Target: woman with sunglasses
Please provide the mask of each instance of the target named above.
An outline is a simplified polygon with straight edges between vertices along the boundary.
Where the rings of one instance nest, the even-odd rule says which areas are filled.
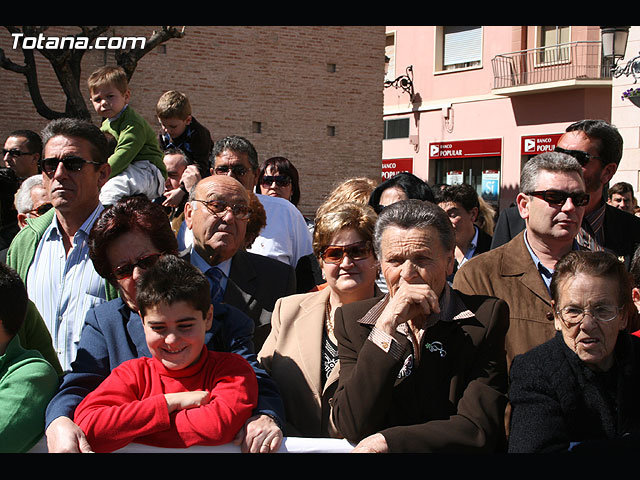
[[[629,317],[634,308],[631,297],[632,282],[624,264],[614,255],[604,252],[572,251],[562,257],[556,265],[550,288],[556,335],[550,340],[522,355],[516,356],[512,364],[509,397],[512,408],[509,443],[509,452],[565,452],[570,450],[588,452],[619,452],[626,448],[637,449],[640,444],[640,416],[637,406],[640,401],[640,339],[628,333],[626,329]]]
[[[258,179],[255,191],[264,195],[283,198],[289,201],[297,208],[301,194],[300,189],[299,174],[295,166],[286,157],[276,156],[268,159],[263,163],[259,170]],[[313,227],[313,221],[305,216],[305,220],[311,231]]]
[[[142,194],[123,198],[105,209],[94,225],[89,237],[89,254],[97,272],[118,289],[119,297],[90,310],[87,315],[78,347],[78,354],[56,395],[48,406],[45,426],[49,452],[86,451],[90,448],[81,430],[72,421],[74,409],[86,395],[100,384],[114,368],[124,361],[142,356],[150,356],[137,306],[137,281],[144,271],[152,266],[164,254],[177,254],[178,244],[166,214],[161,206],[153,203]],[[282,406],[273,381],[267,378],[263,370],[259,368],[252,342],[253,321],[236,309],[223,304],[217,304],[214,309],[214,324],[206,341],[209,349],[238,353],[246,358],[256,371],[260,392],[259,404],[256,413],[270,412],[276,416],[281,415]]]
[[[373,251],[372,242],[376,215],[370,207],[354,203],[344,203],[324,212],[316,218],[313,247],[327,282],[327,287],[319,291],[281,298],[275,305],[271,320],[272,329],[258,356],[261,364],[278,385],[285,405],[286,426],[285,436],[322,437],[340,437],[331,420],[331,407],[329,403],[337,386],[339,367],[337,353],[337,344],[333,331],[333,320],[336,309],[343,305],[376,296],[380,293],[375,284],[379,265]]]

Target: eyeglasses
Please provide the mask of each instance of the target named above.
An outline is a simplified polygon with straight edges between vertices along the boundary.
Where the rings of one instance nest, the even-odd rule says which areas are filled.
[[[26,212],[27,215],[31,215],[33,217],[37,217],[42,215],[52,208],[54,206],[50,203],[44,203],[33,209]]]
[[[368,257],[372,251],[372,246],[370,241],[362,241],[347,245],[328,245],[322,252],[321,257],[324,262],[332,264],[340,264],[345,256],[346,255],[353,260],[361,260]]]
[[[21,152],[20,150],[16,149],[7,150],[3,148],[2,151],[3,157],[7,155],[11,157],[19,157],[23,155],[30,155],[34,153],[30,152]]]
[[[103,165],[102,163],[86,160],[78,156],[70,155],[61,159],[56,157],[41,159],[40,164],[41,168],[44,173],[50,176],[57,170],[59,163],[63,164],[66,170],[74,172],[80,171],[85,164]]]
[[[556,146],[554,150],[556,152],[563,153],[571,156],[575,158],[583,167],[587,165],[591,158],[595,158],[599,159],[601,157],[594,156],[586,152],[579,150],[569,150],[561,148]]]
[[[236,218],[242,220],[249,219],[251,212],[251,208],[244,204],[237,204],[231,205],[226,202],[218,200],[207,201],[195,199],[193,200],[204,204],[207,209],[214,215],[219,216],[227,211],[231,211]]]
[[[269,176],[266,175],[262,177],[261,184],[264,186],[270,186],[274,181],[278,187],[285,187],[291,184],[291,178],[285,175]]]
[[[248,168],[241,165],[235,165],[231,166],[225,165],[222,165],[214,167],[214,171],[216,175],[228,175],[229,171],[236,176],[244,176],[248,172]]]
[[[576,326],[582,322],[586,314],[589,313],[595,320],[606,323],[616,318],[622,309],[623,308],[616,305],[598,305],[591,309],[583,308],[576,306],[567,306],[555,312],[569,328]]]
[[[580,207],[585,206],[589,203],[590,195],[584,192],[573,192],[573,193],[556,190],[546,190],[542,191],[536,191],[525,193],[528,195],[534,196],[542,199],[551,205],[558,206],[563,206],[568,198],[570,197],[575,207]]]
[[[122,280],[122,279],[131,277],[136,266],[137,267],[143,270],[147,270],[153,266],[163,254],[161,253],[154,253],[142,257],[138,259],[134,262],[123,265],[117,267],[113,270],[113,274],[117,280]]]

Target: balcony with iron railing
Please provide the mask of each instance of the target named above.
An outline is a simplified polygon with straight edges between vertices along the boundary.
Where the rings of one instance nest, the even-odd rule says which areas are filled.
[[[493,93],[505,95],[519,94],[539,91],[543,89],[551,89],[582,88],[590,86],[611,86],[611,66],[603,59],[601,41],[580,41],[543,47],[496,55],[492,60],[494,79]]]

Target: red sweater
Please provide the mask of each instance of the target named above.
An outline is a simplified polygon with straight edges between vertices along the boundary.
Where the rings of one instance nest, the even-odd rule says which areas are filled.
[[[194,445],[221,445],[231,442],[251,414],[257,403],[258,389],[255,373],[246,360],[237,354],[210,351],[205,347],[199,360],[188,368],[176,371],[168,370],[157,359],[144,357],[127,361],[116,367],[106,379],[77,406],[73,421],[81,427],[95,452],[112,452],[133,442],[167,448],[184,448]],[[210,402],[200,407],[176,411],[169,414],[164,394],[207,389],[210,393]]]

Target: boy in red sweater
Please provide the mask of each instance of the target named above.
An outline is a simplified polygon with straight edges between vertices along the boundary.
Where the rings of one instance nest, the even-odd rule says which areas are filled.
[[[166,448],[184,448],[194,445],[219,445],[230,443],[249,417],[257,402],[258,390],[255,373],[246,360],[237,354],[209,351],[205,345],[205,333],[212,327],[213,315],[209,283],[205,276],[188,262],[171,255],[160,257],[155,265],[145,272],[138,285],[137,300],[147,342],[152,358],[142,357],[125,362],[115,368],[103,382],[79,404],[75,412],[74,422],[81,427],[95,452],[113,452],[132,442]]]

